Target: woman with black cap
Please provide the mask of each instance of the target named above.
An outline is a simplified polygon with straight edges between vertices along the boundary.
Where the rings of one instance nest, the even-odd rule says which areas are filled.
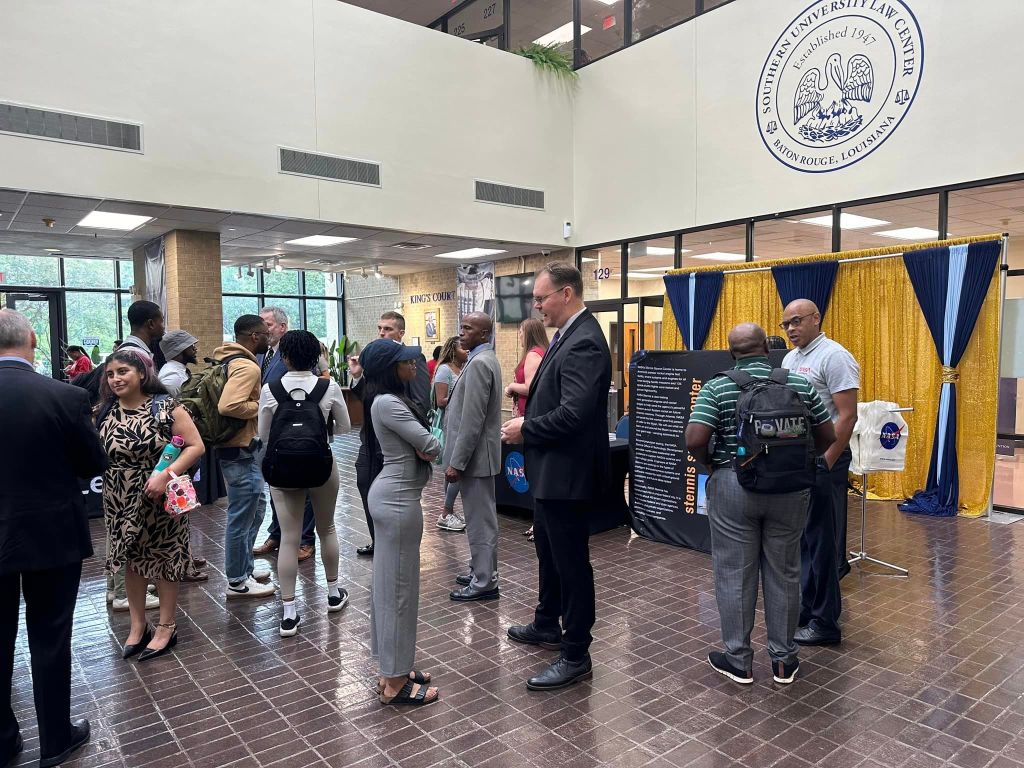
[[[371,652],[379,657],[380,673],[378,692],[382,703],[424,705],[438,700],[438,688],[428,686],[430,675],[414,670],[419,591],[420,550],[423,527],[421,493],[431,475],[431,460],[442,450],[439,441],[431,435],[424,417],[405,394],[406,383],[414,379],[421,348],[382,338],[369,343],[359,356],[366,381],[364,393],[365,419],[363,438],[373,456],[378,444],[383,454],[383,466],[370,488],[368,499],[375,530],[371,618]]]

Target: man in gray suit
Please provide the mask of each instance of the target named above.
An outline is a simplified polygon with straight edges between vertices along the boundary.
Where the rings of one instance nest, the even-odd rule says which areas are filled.
[[[450,394],[445,416],[445,445],[443,457],[446,479],[451,483],[460,482],[471,556],[470,573],[458,576],[456,580],[462,587],[451,592],[450,598],[455,601],[491,600],[499,597],[497,548],[498,534],[494,479],[501,471],[501,451],[500,438],[502,389],[501,370],[492,345],[493,322],[487,314],[475,312],[464,316],[460,328],[460,344],[469,354],[468,362]]]

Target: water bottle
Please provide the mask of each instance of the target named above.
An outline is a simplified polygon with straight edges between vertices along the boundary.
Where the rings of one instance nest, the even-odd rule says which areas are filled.
[[[158,463],[151,474],[155,475],[167,469],[176,460],[185,444],[184,440],[181,436],[175,435],[165,447]]]

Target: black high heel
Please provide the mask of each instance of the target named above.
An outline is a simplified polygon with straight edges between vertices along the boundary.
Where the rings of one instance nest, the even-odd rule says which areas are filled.
[[[157,626],[172,629],[172,634],[167,643],[163,648],[155,649],[146,648],[139,656],[138,660],[140,663],[164,655],[170,651],[175,647],[177,642],[176,623],[166,624],[157,623]]]
[[[137,654],[146,647],[153,637],[153,631],[147,622],[146,628],[142,636],[138,642],[133,644],[125,644],[123,648],[122,658],[127,659]]]

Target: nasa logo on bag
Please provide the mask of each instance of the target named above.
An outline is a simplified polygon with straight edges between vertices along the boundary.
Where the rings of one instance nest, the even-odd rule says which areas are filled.
[[[506,458],[505,463],[505,477],[510,487],[517,493],[526,493],[529,489],[529,484],[525,475],[525,461],[523,455],[518,452],[510,452]]]
[[[892,422],[885,423],[880,432],[880,445],[887,450],[892,450],[899,444],[902,434],[902,428]]]
[[[924,46],[920,27],[906,0],[819,0],[800,13],[783,31],[767,56],[757,87],[756,108],[759,131],[765,146],[780,162],[796,170],[813,173],[833,172],[859,161],[879,147],[895,131],[914,103],[923,74]]]

